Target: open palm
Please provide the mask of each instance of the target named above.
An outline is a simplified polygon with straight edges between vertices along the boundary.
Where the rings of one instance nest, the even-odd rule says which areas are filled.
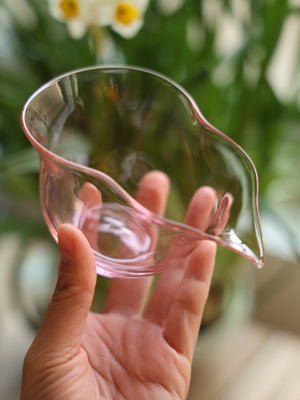
[[[185,399],[188,391],[192,358],[200,324],[203,309],[207,296],[214,262],[215,246],[212,242],[200,242],[189,255],[178,253],[170,268],[162,272],[153,289],[151,278],[128,279],[116,279],[112,281],[103,314],[96,314],[89,311],[93,297],[96,280],[95,262],[88,240],[81,232],[71,225],[63,225],[58,231],[61,260],[56,288],[53,297],[37,335],[25,359],[23,371],[22,400],[41,399],[45,400],[106,399],[146,400]],[[137,198],[144,206],[159,214],[163,213],[168,195],[168,178],[160,172],[151,172],[146,175],[141,183]],[[208,223],[215,199],[215,192],[210,188],[205,187],[198,190],[195,194],[188,209],[185,222],[203,230]]]

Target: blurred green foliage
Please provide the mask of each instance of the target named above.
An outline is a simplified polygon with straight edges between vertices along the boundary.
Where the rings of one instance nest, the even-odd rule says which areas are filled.
[[[35,0],[22,0],[30,7],[23,17],[17,11],[19,0],[11,0],[8,7],[5,1],[0,7],[0,186],[0,232],[12,230],[28,233],[46,232],[39,209],[38,190],[38,158],[22,131],[19,116],[23,105],[32,92],[49,79],[69,70],[98,63],[119,62],[147,67],[161,72],[178,82],[190,92],[209,121],[243,147],[253,160],[260,179],[260,194],[262,206],[271,209],[272,205],[293,206],[300,201],[299,171],[300,167],[299,100],[300,40],[298,46],[293,44],[297,38],[292,35],[285,45],[294,46],[293,63],[289,69],[289,74],[278,69],[278,80],[284,78],[287,83],[284,94],[279,92],[271,72],[276,68],[275,57],[287,26],[296,21],[300,24],[300,7],[287,0],[223,0],[186,0],[179,9],[170,15],[164,14],[159,7],[158,0],[151,1],[142,29],[133,39],[125,39],[110,31],[91,32],[79,40],[71,38],[64,24],[50,17],[46,2]],[[99,36],[109,35],[115,46],[109,57],[104,57],[96,46]],[[285,53],[276,58],[280,61],[286,57]]]

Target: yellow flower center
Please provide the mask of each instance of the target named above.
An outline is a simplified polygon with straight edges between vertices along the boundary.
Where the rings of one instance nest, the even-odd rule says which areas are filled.
[[[138,9],[135,6],[128,2],[120,2],[117,7],[116,9],[115,16],[116,21],[125,25],[128,25],[132,23],[132,22],[140,17],[140,13]]]
[[[74,0],[61,0],[59,4],[60,9],[62,12],[63,16],[65,19],[69,19],[76,18],[79,14],[79,6],[78,1]]]

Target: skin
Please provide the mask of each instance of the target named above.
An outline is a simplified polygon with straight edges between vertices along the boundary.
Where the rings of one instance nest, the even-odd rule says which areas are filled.
[[[204,307],[208,293],[214,264],[216,247],[213,242],[201,241],[188,256],[178,258],[178,262],[161,274],[146,306],[152,279],[113,279],[103,314],[96,314],[89,311],[93,298],[96,281],[96,266],[88,237],[72,225],[62,225],[58,231],[58,241],[61,257],[56,288],[40,328],[24,360],[21,400],[28,400],[96,400],[112,399],[167,400],[186,399],[190,382],[191,364]],[[145,175],[140,185],[136,199],[154,213],[163,214],[167,200],[169,184],[168,178],[162,172],[154,171]],[[203,230],[208,225],[215,198],[215,192],[211,188],[203,187],[196,192],[187,211],[185,222]]]

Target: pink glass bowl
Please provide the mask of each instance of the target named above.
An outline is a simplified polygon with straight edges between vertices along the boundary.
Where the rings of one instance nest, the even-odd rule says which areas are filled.
[[[209,124],[204,118],[195,102],[187,92],[176,83],[156,72],[136,67],[107,66],[87,68],[66,73],[47,83],[34,93],[26,103],[22,112],[22,125],[25,133],[40,156],[40,197],[45,220],[53,237],[57,239],[57,227],[63,223],[70,223],[80,228],[89,240],[94,252],[98,274],[111,277],[130,277],[156,274],[172,265],[170,258],[188,254],[203,239],[212,240],[250,259],[259,267],[263,266],[264,251],[258,211],[258,182],[256,170],[246,153],[234,142]],[[165,216],[156,215],[134,199],[141,180],[146,173],[154,170],[163,171],[170,178],[170,192]],[[215,204],[205,229],[200,230],[184,223],[184,215],[193,195],[202,186],[211,186],[216,192]],[[171,247],[181,251],[170,252]]]

